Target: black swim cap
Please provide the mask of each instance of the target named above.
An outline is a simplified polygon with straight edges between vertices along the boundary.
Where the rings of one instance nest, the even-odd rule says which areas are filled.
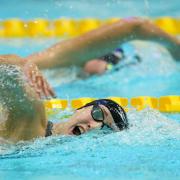
[[[127,129],[128,127],[128,121],[127,116],[124,110],[120,105],[113,101],[109,99],[98,99],[100,100],[95,100],[89,103],[88,103],[82,107],[78,109],[81,109],[85,107],[91,106],[96,104],[101,105],[105,105],[103,106],[107,107],[111,114],[116,125],[119,130]]]

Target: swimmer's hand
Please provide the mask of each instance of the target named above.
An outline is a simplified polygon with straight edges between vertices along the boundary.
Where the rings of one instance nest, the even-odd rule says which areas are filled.
[[[41,98],[51,98],[51,97],[55,98],[55,94],[53,90],[50,86],[46,79],[44,78],[42,74],[39,70],[37,66],[33,63],[29,62],[27,62],[23,67],[24,72],[28,80],[28,82],[30,85],[36,92],[40,99]]]

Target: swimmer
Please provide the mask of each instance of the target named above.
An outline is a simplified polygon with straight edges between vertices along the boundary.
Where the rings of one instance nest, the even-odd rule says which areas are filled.
[[[105,125],[115,131],[120,131],[128,128],[128,122],[125,111],[118,104],[111,100],[105,99],[96,100],[76,110],[68,122],[56,123],[54,124],[47,119],[43,103],[40,99],[42,96],[49,97],[47,96],[53,97],[54,93],[47,82],[34,64],[30,63],[26,63],[22,66],[4,64],[0,65],[0,107],[2,107],[0,113],[1,113],[0,126],[0,137],[11,141],[16,142],[22,140],[30,140],[34,138],[41,137],[47,137],[53,135],[80,135],[85,133],[95,128],[102,129]]]
[[[141,40],[152,41],[160,44],[164,46],[171,54],[175,60],[180,60],[180,40],[177,38],[168,34],[158,27],[153,23],[151,21],[139,18],[134,17],[130,18],[125,18],[117,22],[107,25],[106,25],[77,37],[68,40],[62,41],[41,52],[35,53],[25,58],[29,61],[37,65],[41,69],[47,69],[64,67],[68,67],[71,65],[84,66],[85,71],[100,74],[104,72],[109,68],[109,64],[113,66],[114,59],[112,63],[107,62],[106,58],[108,54],[115,55],[118,61],[123,57],[117,57],[116,48],[125,43],[134,40]],[[20,59],[10,59],[5,61],[4,63],[16,64],[20,64],[22,63]],[[89,64],[86,62],[90,61]]]
[[[109,25],[105,25],[97,29],[82,35],[78,37],[63,41],[62,41],[51,47],[41,52],[28,56],[27,59],[32,62],[36,64],[41,69],[64,67],[67,67],[71,65],[84,66],[85,71],[91,74],[101,74],[123,59],[123,51],[118,51],[117,47],[121,46],[123,43],[128,42],[134,40],[143,40],[152,41],[164,46],[171,54],[175,60],[180,60],[180,41],[177,37],[172,36],[165,32],[150,21],[139,18],[126,18],[119,21]]]
[[[42,52],[31,55],[24,59],[15,55],[4,55],[0,56],[0,96],[1,108],[3,105],[3,118],[0,119],[0,137],[14,141],[25,140],[29,140],[38,137],[60,134],[72,134],[76,135],[84,133],[95,128],[101,128],[103,124],[115,130],[122,130],[127,128],[127,121],[125,113],[117,104],[110,103],[102,101],[92,102],[96,104],[88,105],[78,110],[77,110],[68,123],[60,124],[56,124],[48,123],[43,104],[40,98],[45,97],[54,97],[55,95],[48,83],[38,69],[37,66],[42,69],[51,68],[55,68],[72,65],[84,65],[89,60],[102,56],[114,50],[118,45],[135,39],[155,41],[165,46],[176,60],[180,60],[180,41],[166,33],[149,21],[136,18],[132,18],[127,20],[127,19],[105,26],[76,38],[61,42],[53,46]],[[110,111],[115,108],[114,113],[123,114],[116,119],[114,114]],[[122,120],[125,123],[124,128],[118,128],[118,124],[122,124]],[[98,108],[98,119],[95,112]],[[16,73],[14,75],[8,71]],[[100,116],[100,111],[102,112]]]

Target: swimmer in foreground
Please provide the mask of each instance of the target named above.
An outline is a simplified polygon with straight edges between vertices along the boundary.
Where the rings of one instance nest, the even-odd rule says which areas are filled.
[[[34,138],[51,136],[52,135],[80,135],[89,131],[96,128],[102,129],[105,125],[115,131],[120,131],[128,128],[128,122],[125,111],[118,104],[111,100],[105,99],[96,100],[76,110],[68,122],[56,123],[54,124],[47,119],[43,102],[40,98],[43,96],[48,97],[53,97],[54,93],[47,82],[34,64],[30,63],[26,63],[22,66],[2,64],[0,66],[0,77],[1,75],[0,84],[0,137],[11,141],[16,142],[22,140],[30,140]]]

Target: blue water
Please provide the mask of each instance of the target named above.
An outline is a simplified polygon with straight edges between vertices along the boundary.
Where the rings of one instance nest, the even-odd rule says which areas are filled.
[[[128,131],[114,133],[108,130],[100,131],[97,130],[78,137],[61,136],[37,139],[29,142],[19,142],[17,145],[7,144],[0,145],[0,179],[5,180],[18,179],[75,179],[79,180],[84,179],[105,179],[140,180],[144,179],[149,180],[175,180],[180,179],[180,115],[176,114],[165,115],[154,110],[148,109],[138,112],[132,109],[128,114],[128,118],[130,122],[130,127]],[[128,56],[127,61],[134,61],[133,54],[138,53],[143,60],[140,64],[133,66],[128,66],[124,68],[120,65],[118,71],[114,70],[103,75],[99,76],[94,76],[84,79],[79,77],[80,68],[74,67],[67,69],[60,69],[57,71],[45,71],[43,72],[55,89],[59,98],[64,98],[71,99],[79,97],[96,97],[121,96],[130,98],[135,96],[146,95],[158,97],[164,95],[180,95],[180,65],[174,61],[168,52],[163,48],[153,43],[136,42],[124,45],[125,52]],[[155,2],[159,5],[157,7],[154,1],[126,1],[107,1],[103,4],[98,3],[94,4],[89,2],[83,1],[85,10],[83,12],[81,1],[49,1],[42,6],[43,1],[35,1],[36,7],[31,3],[34,1],[21,2],[18,7],[14,8],[14,4],[18,0],[9,2],[2,1],[0,8],[1,18],[6,18],[15,16],[27,19],[35,17],[42,17],[55,18],[59,15],[75,17],[86,17],[91,15],[93,8],[102,7],[102,12],[98,11],[94,16],[103,18],[115,16],[144,15],[148,14],[152,16],[166,15],[179,16],[178,5],[178,1],[168,2],[164,5],[163,1]],[[60,39],[38,39],[34,40],[28,39],[21,40],[17,39],[0,39],[0,53],[14,53],[25,56],[48,47]],[[65,113],[72,113],[67,110],[64,112],[60,112],[56,118],[61,116]],[[4,6],[10,6],[11,11],[5,11]],[[75,12],[76,4],[80,11]],[[104,12],[105,7],[111,10]],[[118,12],[117,8],[124,9]],[[89,4],[91,8],[86,8]],[[112,11],[115,7],[116,11]],[[19,10],[24,9],[24,12]]]
[[[1,0],[0,13],[0,18],[4,19],[18,17],[24,19],[30,19],[39,17],[51,19],[62,17],[82,18],[87,17],[103,18],[116,17],[139,16],[148,16],[152,17],[165,16],[170,16],[179,17],[179,0],[168,1],[162,0],[156,1],[158,0],[103,0],[99,1],[95,0],[47,0],[46,1],[42,0],[31,0],[27,1],[15,0],[8,1],[4,0]]]

